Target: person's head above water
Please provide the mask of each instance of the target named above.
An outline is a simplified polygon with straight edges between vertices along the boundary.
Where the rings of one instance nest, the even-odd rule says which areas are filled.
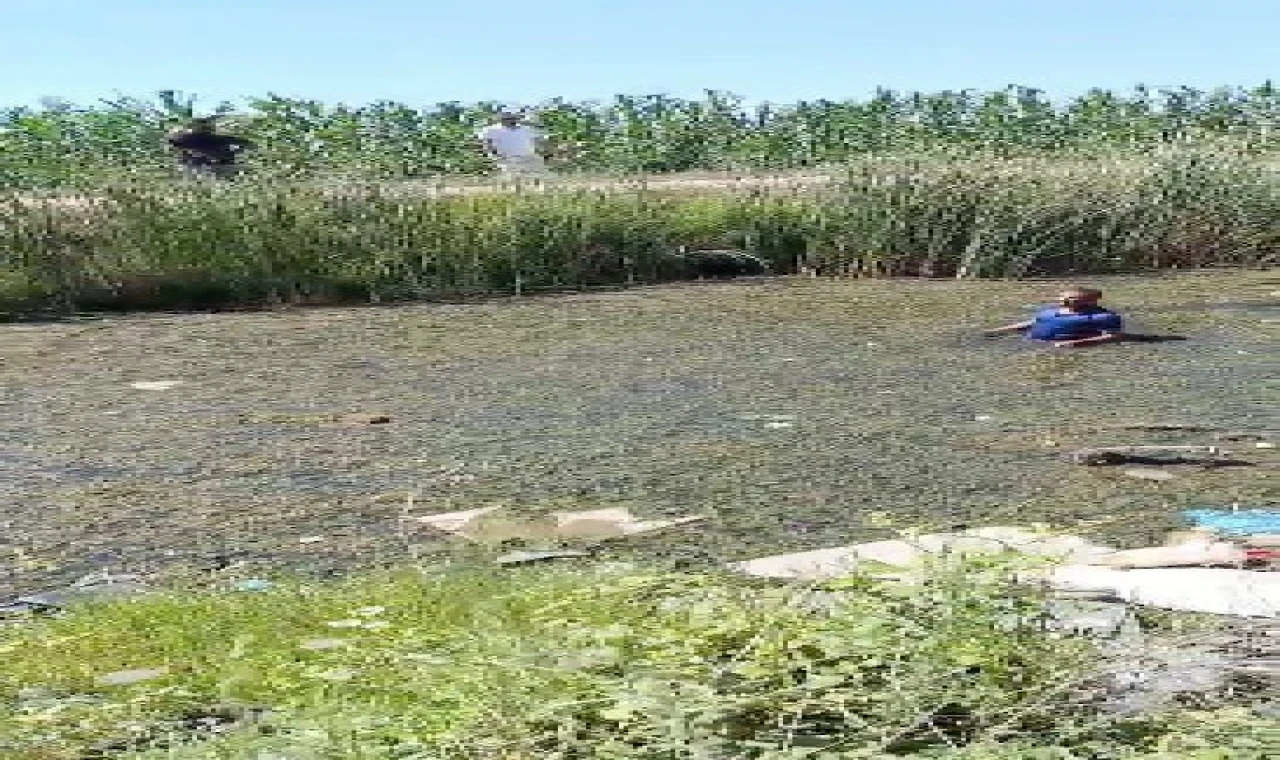
[[[1077,287],[1073,287],[1062,291],[1059,297],[1061,304],[1069,309],[1096,307],[1103,293],[1096,289]]]

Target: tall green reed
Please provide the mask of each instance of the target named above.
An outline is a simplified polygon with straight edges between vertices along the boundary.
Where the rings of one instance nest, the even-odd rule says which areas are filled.
[[[886,159],[860,165],[827,186],[787,189],[742,186],[695,194],[641,186],[603,190],[568,188],[433,196],[399,192],[384,184],[348,185],[336,190],[301,182],[274,180],[227,185],[123,183],[80,194],[12,193],[0,203],[0,297],[14,304],[88,308],[183,308],[292,302],[375,301],[662,281],[689,275],[674,253],[679,246],[741,248],[766,259],[779,274],[806,269],[828,274],[993,277],[1257,263],[1280,249],[1280,178],[1265,162],[1214,153],[1175,151],[1146,160],[1119,162],[1030,160]]]

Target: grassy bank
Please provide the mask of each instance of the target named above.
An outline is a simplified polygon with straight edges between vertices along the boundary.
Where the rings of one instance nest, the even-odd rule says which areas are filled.
[[[263,181],[219,187],[149,183],[107,186],[90,194],[10,194],[0,201],[4,246],[0,251],[0,301],[8,311],[46,307],[81,309],[252,306],[283,302],[387,301],[466,293],[506,293],[655,281],[688,276],[670,257],[679,245],[740,247],[763,257],[781,274],[806,267],[833,274],[998,277],[1215,265],[1249,265],[1274,256],[1280,243],[1280,178],[1267,163],[1220,153],[1173,151],[1154,157],[1091,161],[906,158],[867,160],[823,186],[792,189],[740,185],[694,194],[638,185],[600,189],[555,189],[430,196],[397,186]]]
[[[676,575],[607,566],[549,570],[404,572],[323,585],[286,582],[267,592],[189,591],[90,609],[67,617],[0,630],[0,752],[14,760],[102,757],[173,758],[510,758],[843,758],[899,756],[945,758],[1263,758],[1272,723],[1221,702],[1128,719],[1098,711],[1097,657],[1087,641],[1044,633],[1044,602],[1033,593],[1010,585],[1010,567],[998,560],[961,567],[949,561],[933,568],[924,587],[906,589],[866,578],[852,578],[819,590],[770,588],[714,575]]]

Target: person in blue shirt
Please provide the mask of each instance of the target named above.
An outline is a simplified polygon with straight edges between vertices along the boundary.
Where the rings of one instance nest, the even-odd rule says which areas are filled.
[[[1061,293],[1059,305],[1045,307],[1037,311],[1033,319],[1012,324],[990,330],[987,334],[992,335],[1014,332],[1024,332],[1029,339],[1051,343],[1056,347],[1080,347],[1122,340],[1125,336],[1123,332],[1123,321],[1120,315],[1099,305],[1102,293],[1098,290],[1086,288],[1072,288]]]

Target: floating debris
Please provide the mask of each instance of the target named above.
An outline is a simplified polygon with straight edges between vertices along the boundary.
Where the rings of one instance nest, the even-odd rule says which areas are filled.
[[[184,381],[139,381],[130,384],[132,388],[140,390],[159,391],[168,390],[183,384]]]
[[[1224,431],[1214,435],[1214,440],[1229,442],[1235,442],[1264,441],[1271,437],[1271,432],[1253,431]]]
[[[359,413],[350,413],[336,416],[333,420],[334,423],[342,425],[379,425],[388,424],[392,421],[390,416],[383,414]]]
[[[1147,446],[1125,446],[1099,447],[1078,450],[1065,454],[1072,462],[1087,466],[1110,466],[1126,464],[1163,465],[1176,464],[1221,465],[1236,462],[1222,458],[1230,452],[1215,446]]]
[[[494,560],[496,564],[504,566],[527,564],[550,560],[565,558],[580,558],[592,556],[587,552],[572,550],[564,550],[560,551],[522,551],[512,552],[501,556]]]
[[[514,539],[608,539],[657,531],[708,519],[703,514],[647,521],[638,519],[625,508],[611,508],[553,513],[546,515],[516,515],[499,506],[419,517],[414,520],[443,532],[480,542],[497,542]]]
[[[1193,509],[1183,511],[1180,516],[1189,523],[1199,528],[1230,536],[1243,536],[1280,534],[1280,510],[1256,509]]]

